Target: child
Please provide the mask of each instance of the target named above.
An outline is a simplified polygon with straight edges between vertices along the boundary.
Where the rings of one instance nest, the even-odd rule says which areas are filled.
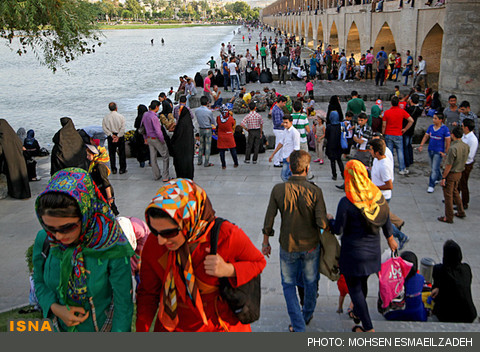
[[[340,294],[339,297],[339,304],[338,308],[336,312],[339,314],[343,313],[343,306],[344,300],[347,294],[349,294],[348,288],[343,274],[341,274],[339,279],[337,282],[337,286]],[[352,318],[354,317],[353,312],[353,304],[351,301],[348,311],[349,316]]]
[[[399,98],[400,98],[400,92],[399,87],[397,84],[394,88],[394,95]]]
[[[317,159],[313,162],[318,162],[322,165],[324,163],[324,159],[323,146],[325,135],[325,129],[324,118],[320,116],[319,115],[315,121],[314,119],[313,128],[313,132],[315,136],[315,148],[317,156]]]
[[[304,94],[306,94],[308,91],[309,98],[312,99],[314,98],[313,85],[313,84],[307,77],[306,80],[306,89]]]
[[[352,120],[354,115],[352,111],[348,111],[345,115],[345,119],[343,123],[345,127],[347,143],[348,143],[348,148],[344,150],[344,158],[347,158],[350,153],[351,148],[354,143],[353,138],[353,133],[355,128],[354,124]]]
[[[310,96],[306,97],[306,102],[305,107],[307,115],[307,117],[313,116],[315,115],[315,111],[314,106],[315,102]]]

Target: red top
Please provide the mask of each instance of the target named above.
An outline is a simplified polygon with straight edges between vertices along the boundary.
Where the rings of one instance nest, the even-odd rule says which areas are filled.
[[[220,115],[217,118],[217,136],[218,134],[217,147],[219,149],[224,149],[235,148],[236,146],[233,131],[234,133],[235,120],[231,115],[226,122],[222,123]]]
[[[211,331],[216,332],[225,331],[218,319],[219,315],[228,330],[234,332],[251,331],[250,325],[240,323],[225,301],[223,301],[218,292],[219,282],[218,278],[206,274],[203,263],[207,254],[206,249],[210,247],[210,233],[205,242],[199,243],[191,255],[194,271],[197,281],[205,313],[208,320],[208,325],[204,325],[201,317],[190,300],[177,302],[177,312],[179,321],[175,331],[206,332]],[[168,253],[167,247],[159,245],[156,236],[151,234],[146,241],[142,254],[142,263],[140,273],[140,282],[137,292],[137,309],[136,332],[148,332],[160,303],[160,293],[165,275],[165,269],[160,263],[160,258]],[[266,264],[266,260],[259,250],[255,247],[246,234],[237,226],[225,221],[220,228],[217,253],[227,262],[235,266],[236,277],[228,279],[233,287],[241,286],[262,272]],[[154,323],[154,332],[167,331],[158,319]]]
[[[406,111],[397,106],[394,106],[389,109],[385,111],[383,116],[383,120],[386,124],[385,135],[400,136],[402,135],[402,129],[403,119],[407,119],[411,116]]]

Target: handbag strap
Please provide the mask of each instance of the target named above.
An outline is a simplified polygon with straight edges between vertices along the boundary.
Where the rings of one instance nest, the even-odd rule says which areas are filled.
[[[220,228],[223,222],[226,221],[225,219],[218,217],[215,220],[214,226],[212,228],[210,234],[210,254],[214,255],[217,254],[218,241],[218,237],[220,230]]]

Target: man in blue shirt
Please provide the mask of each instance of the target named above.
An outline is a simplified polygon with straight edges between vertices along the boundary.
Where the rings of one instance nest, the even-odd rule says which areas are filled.
[[[271,111],[273,126],[273,130],[275,137],[275,150],[282,139],[283,140],[284,129],[283,124],[284,113],[282,109],[286,104],[287,98],[283,96],[277,98],[277,103],[273,107]],[[282,160],[281,153],[276,153],[273,159],[274,167],[282,167],[281,162]]]
[[[197,108],[195,112],[199,128],[200,148],[198,156],[198,160],[197,164],[202,165],[203,154],[205,157],[205,162],[204,166],[208,167],[215,165],[211,163],[210,164],[209,159],[211,152],[212,126],[216,126],[216,122],[213,116],[212,110],[207,107],[208,99],[205,95],[200,98],[201,107]]]

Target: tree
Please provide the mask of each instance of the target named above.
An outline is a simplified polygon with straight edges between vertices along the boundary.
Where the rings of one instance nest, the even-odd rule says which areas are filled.
[[[32,50],[41,63],[45,65],[54,72],[59,67],[81,55],[94,52],[96,44],[100,46],[99,35],[95,22],[96,15],[95,8],[87,2],[82,0],[1,0],[0,5],[0,38],[7,40],[7,45],[16,50],[17,55],[23,55]]]

